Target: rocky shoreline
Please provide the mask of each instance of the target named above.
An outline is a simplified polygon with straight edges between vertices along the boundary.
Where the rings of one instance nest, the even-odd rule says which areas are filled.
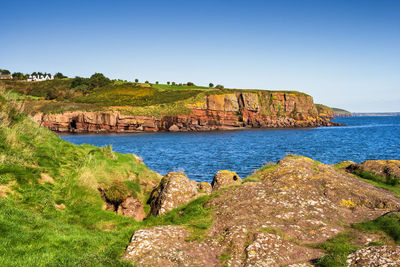
[[[333,114],[326,111],[319,112],[314,104],[311,96],[292,93],[271,92],[260,92],[256,93],[237,93],[205,96],[203,100],[197,103],[185,104],[190,114],[156,116],[128,115],[117,110],[87,112],[83,111],[66,112],[61,114],[46,114],[39,112],[31,117],[35,122],[56,132],[83,133],[117,133],[150,132],[168,131],[172,132],[187,131],[199,131],[230,130],[250,128],[303,128],[325,126],[335,126],[340,124],[331,121]]]
[[[400,200],[387,191],[378,188],[355,177],[350,171],[356,168],[379,172],[384,164],[390,166],[391,174],[400,170],[400,161],[369,161],[363,164],[344,162],[337,166],[326,165],[302,156],[288,156],[276,164],[264,167],[243,181],[235,172],[225,170],[217,172],[212,183],[199,183],[189,179],[185,174],[175,172],[167,174],[153,190],[148,201],[151,208],[149,216],[161,216],[194,200],[205,200],[201,207],[210,211],[210,226],[197,237],[184,225],[171,225],[148,227],[134,232],[123,258],[139,266],[311,266],[326,255],[320,244],[344,233],[351,233],[352,246],[359,248],[347,257],[347,266],[379,266],[374,264],[381,263],[387,266],[398,266],[400,260],[398,253],[400,246],[391,245],[379,246],[369,245],[386,239],[383,235],[358,231],[352,228],[353,224],[372,220],[386,216],[392,213],[398,214],[400,210]],[[186,212],[194,212],[188,209],[181,208],[176,216],[186,216]]]

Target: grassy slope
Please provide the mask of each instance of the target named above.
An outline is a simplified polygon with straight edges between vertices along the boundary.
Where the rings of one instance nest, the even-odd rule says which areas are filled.
[[[77,146],[64,141],[48,130],[39,127],[19,112],[17,103],[10,103],[11,99],[0,92],[0,262],[0,266],[41,266],[46,265],[79,266],[89,266],[130,265],[119,260],[129,242],[129,238],[136,229],[152,225],[169,224],[179,224],[187,226],[196,238],[205,231],[211,222],[209,210],[204,208],[202,204],[208,199],[197,200],[166,215],[141,222],[137,222],[133,220],[102,209],[103,202],[96,187],[109,185],[116,179],[123,181],[129,179],[139,181],[160,180],[159,176],[150,170],[143,164],[137,163],[133,156],[113,152],[109,147],[101,148],[88,145]],[[47,177],[51,177],[54,181],[46,182],[40,181],[43,174]],[[146,200],[147,195],[140,195],[141,200]],[[65,205],[64,209],[56,208]]]
[[[332,108],[335,114],[340,115],[341,115],[344,116],[342,115],[348,116],[352,114],[352,113],[346,110],[337,108]]]

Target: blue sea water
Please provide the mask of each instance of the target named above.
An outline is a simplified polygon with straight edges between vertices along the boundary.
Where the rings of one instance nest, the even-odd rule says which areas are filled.
[[[289,154],[303,155],[327,164],[331,164],[346,160],[361,162],[368,159],[400,159],[400,116],[396,117],[360,117],[338,118],[334,121],[348,125],[337,127],[325,127],[306,129],[258,129],[231,131],[211,132],[163,133],[119,134],[62,135],[59,137],[76,144],[92,144],[98,146],[112,145],[114,151],[125,153],[133,153],[139,155],[150,168],[164,175],[170,171],[184,171],[191,179],[210,182],[217,171],[226,169],[237,172],[241,177],[245,177],[268,162],[275,162]]]

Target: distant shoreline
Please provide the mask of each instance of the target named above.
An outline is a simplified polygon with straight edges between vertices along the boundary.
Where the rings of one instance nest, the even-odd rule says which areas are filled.
[[[354,117],[371,116],[400,116],[400,112],[383,112],[381,113],[353,113],[350,115]]]

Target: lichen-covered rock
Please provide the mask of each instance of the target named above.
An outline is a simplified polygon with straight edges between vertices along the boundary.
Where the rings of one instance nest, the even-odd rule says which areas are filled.
[[[211,194],[212,190],[212,187],[210,183],[205,182],[201,182],[197,184],[198,188],[198,193],[200,194],[204,194],[208,195]]]
[[[368,160],[364,162],[359,164],[353,164],[348,167],[349,170],[356,170],[372,172],[373,173],[379,175],[383,177],[395,176],[400,178],[400,160]]]
[[[319,250],[310,248],[302,247],[284,239],[277,235],[269,233],[256,233],[254,240],[246,249],[246,260],[244,263],[245,266],[266,266],[280,266],[309,260],[318,258],[324,255]]]
[[[307,245],[327,241],[355,223],[371,220],[391,211],[400,210],[400,200],[388,192],[360,180],[354,176],[333,166],[326,165],[302,156],[288,156],[271,168],[263,168],[253,175],[260,183],[240,183],[240,180],[233,180],[233,172],[219,172],[213,182],[213,190],[231,185],[232,179],[238,186],[229,187],[213,197],[204,205],[213,212],[213,221],[202,242],[186,242],[188,248],[183,247],[180,236],[186,236],[181,228],[169,227],[138,233],[128,249],[126,258],[134,260],[138,266],[149,263],[155,266],[164,265],[169,266],[184,265],[187,260],[189,265],[197,266],[206,264],[197,260],[212,259],[209,264],[219,265],[214,261],[217,256],[223,265],[236,266],[309,266],[311,261],[322,256],[324,252]],[[200,186],[190,182],[183,174],[177,174],[183,191],[188,187],[193,187],[193,197]],[[371,241],[370,234],[361,233],[357,240],[362,247]],[[193,247],[201,247],[193,259],[185,258]],[[176,174],[170,174],[165,177],[159,187],[166,188],[170,177]],[[170,198],[174,200],[176,192],[173,187],[165,191]],[[157,199],[163,190],[159,188],[153,199]],[[395,254],[388,250],[388,255]],[[368,262],[364,265],[354,266],[368,266]],[[142,237],[146,232],[146,238]]]
[[[249,251],[246,251],[246,245],[251,244],[256,240],[248,233],[266,232],[282,237],[288,249],[290,248],[289,243],[293,244],[293,254],[283,254],[289,258],[274,259],[281,264],[288,264],[295,263],[291,255],[296,255],[296,251],[303,249],[296,246],[298,244],[319,243],[335,236],[345,229],[343,222],[348,226],[352,223],[361,222],[374,219],[391,210],[396,210],[400,208],[400,199],[396,198],[386,191],[376,188],[372,185],[359,180],[352,175],[337,170],[333,167],[299,156],[289,156],[279,162],[275,167],[263,169],[255,174],[262,183],[249,184],[245,183],[238,187],[231,188],[209,201],[206,205],[213,208],[215,215],[215,219],[209,231],[209,238],[205,241],[220,254],[229,251],[230,257],[229,263],[232,267],[245,265],[244,259]],[[303,262],[311,260],[317,255],[315,251],[308,251],[298,260]],[[264,261],[271,261],[271,255],[263,254],[259,251],[257,265]]]
[[[218,171],[214,177],[211,185],[214,192],[215,191],[225,187],[233,185],[237,185],[241,184],[242,180],[235,172],[226,170],[220,170],[222,171]]]
[[[155,188],[151,194],[149,201],[151,208],[150,215],[159,215],[164,214],[169,211],[181,205],[185,204],[196,197],[198,192],[197,189],[197,182],[189,180],[185,174],[176,172],[171,172],[164,176],[159,185]]]
[[[161,226],[159,227],[154,227],[138,230],[132,237],[123,259],[133,261],[136,266],[220,266],[219,262],[215,254],[205,243],[195,242],[188,242],[184,240],[190,235],[185,229],[179,226]]]
[[[374,247],[369,247],[358,250],[348,256],[347,266],[352,267],[377,266],[400,266],[400,246],[372,246]]]
[[[117,213],[125,216],[134,218],[137,221],[142,221],[146,216],[146,215],[144,211],[143,204],[138,200],[132,197],[129,197],[123,201],[118,207]]]

